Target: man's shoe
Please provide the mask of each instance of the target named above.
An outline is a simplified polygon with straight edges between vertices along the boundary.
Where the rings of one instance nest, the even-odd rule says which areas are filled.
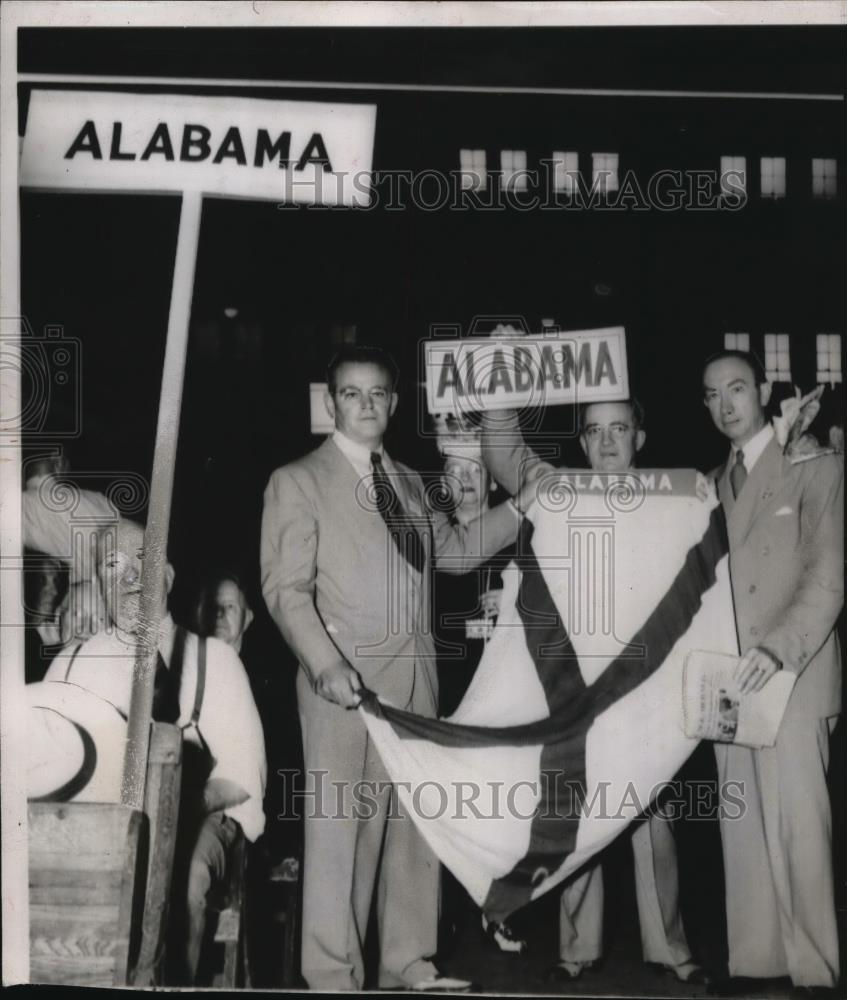
[[[658,971],[672,976],[680,982],[690,985],[710,986],[712,982],[712,977],[699,965],[691,960],[674,966],[655,963],[646,963]]]
[[[482,918],[482,928],[485,939],[501,952],[510,954],[525,955],[528,949],[526,940],[518,937],[507,922],[489,922],[483,913]]]
[[[549,982],[572,982],[579,979],[584,972],[595,971],[599,968],[599,960],[579,961],[572,961],[562,960],[548,970],[545,978]]]
[[[442,975],[437,972],[428,978],[414,983],[409,989],[417,992],[462,993],[470,991],[474,985],[471,981]]]

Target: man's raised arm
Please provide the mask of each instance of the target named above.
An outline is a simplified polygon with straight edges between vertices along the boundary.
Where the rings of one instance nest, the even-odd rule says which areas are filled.
[[[519,493],[525,484],[550,471],[555,471],[555,467],[542,459],[525,443],[520,427],[517,412],[513,410],[499,410],[482,414],[481,452],[483,461],[492,477],[513,496]]]

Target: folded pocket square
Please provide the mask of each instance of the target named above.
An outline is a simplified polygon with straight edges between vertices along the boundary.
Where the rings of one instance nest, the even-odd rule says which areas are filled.
[[[777,510],[774,514],[774,516],[784,516],[789,515],[793,513],[793,509],[789,506],[783,506]]]

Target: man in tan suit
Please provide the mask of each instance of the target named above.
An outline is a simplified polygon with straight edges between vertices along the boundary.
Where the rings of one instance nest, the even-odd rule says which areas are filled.
[[[717,428],[730,440],[730,453],[717,478],[718,492],[726,512],[730,547],[730,568],[741,657],[738,673],[741,690],[761,690],[778,670],[790,670],[798,676],[774,747],[759,750],[716,744],[720,785],[743,782],[744,812],[738,819],[723,818],[722,834],[727,886],[727,921],[730,976],[790,977],[797,987],[833,987],[838,980],[839,966],[831,855],[831,814],[826,782],[830,732],[841,707],[841,663],[835,623],[843,602],[843,464],[836,456],[826,455],[793,465],[783,453],[764,414],[771,389],[753,355],[728,350],[708,360],[703,371],[704,401]]]
[[[377,875],[380,936],[379,986],[437,990],[467,989],[470,983],[441,976],[429,958],[436,950],[439,870],[437,861],[404,814],[386,823],[387,812],[402,813],[386,773],[355,708],[362,685],[402,708],[430,717],[437,712],[437,676],[430,622],[430,572],[432,559],[446,572],[465,572],[515,541],[519,518],[506,504],[465,525],[451,523],[443,513],[429,511],[420,476],[386,455],[382,439],[397,405],[396,370],[390,358],[374,348],[347,348],[329,364],[326,404],[336,432],[315,451],[273,473],[266,489],[261,544],[263,593],[272,616],[300,663],[297,685],[307,783],[316,793],[307,806],[305,829],[302,972],[311,989],[360,989],[364,987],[363,944]],[[356,811],[355,795],[362,782],[378,782],[366,792],[377,807]]]

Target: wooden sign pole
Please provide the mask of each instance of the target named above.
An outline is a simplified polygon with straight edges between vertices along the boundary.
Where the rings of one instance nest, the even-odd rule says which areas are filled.
[[[158,418],[148,519],[145,533],[142,577],[141,620],[152,627],[142,629],[134,666],[122,789],[122,802],[137,809],[143,809],[144,791],[160,622],[177,445],[202,204],[202,195],[198,192],[185,192],[182,198]]]

